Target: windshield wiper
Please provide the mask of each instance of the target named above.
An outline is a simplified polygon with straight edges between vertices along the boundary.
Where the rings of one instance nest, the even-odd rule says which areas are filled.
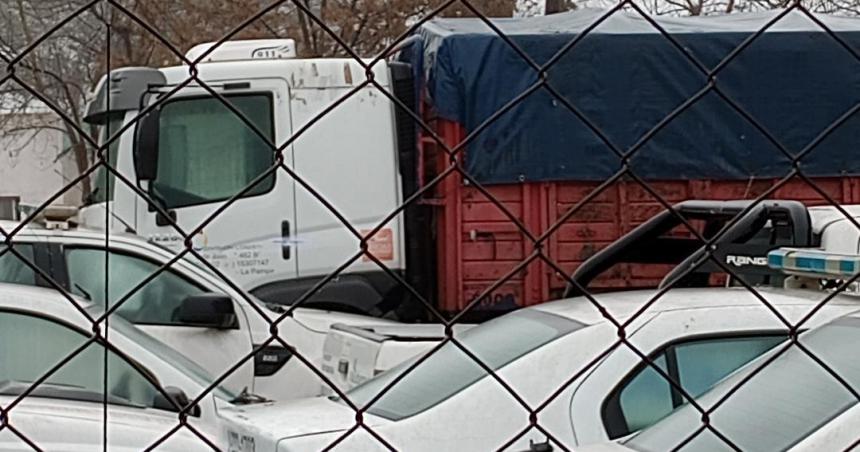
[[[81,294],[80,294],[85,300],[89,301],[93,301],[91,295],[77,283],[72,284]]]
[[[287,308],[282,304],[273,303],[269,302],[263,302],[262,304],[269,309],[274,312],[280,314],[287,312]]]
[[[238,405],[242,405],[262,403],[269,402],[270,400],[266,398],[256,394],[249,392],[246,386],[239,395],[229,402]]]

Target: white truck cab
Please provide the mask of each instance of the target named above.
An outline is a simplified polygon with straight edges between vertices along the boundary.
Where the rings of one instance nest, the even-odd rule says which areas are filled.
[[[203,256],[237,283],[266,301],[290,305],[322,278],[344,265],[344,271],[308,301],[308,305],[379,315],[400,301],[399,285],[366,255],[356,257],[361,249],[359,235],[375,234],[367,239],[369,253],[394,272],[405,271],[403,214],[381,224],[403,201],[396,135],[395,104],[366,80],[365,68],[353,59],[298,59],[291,40],[232,41],[213,48],[210,43],[193,48],[187,58],[204,58],[193,69],[185,65],[162,68],[124,68],[113,71],[100,81],[84,118],[102,127],[102,142],[109,143],[106,159],[134,186],[126,185],[103,168],[94,181],[97,189],[80,215],[84,225],[131,231],[174,250],[182,249],[186,242],[174,224],[187,233],[197,232],[190,240]],[[371,70],[375,85],[393,93],[396,73],[405,72],[381,60]],[[145,193],[159,208],[147,202],[140,194]]]

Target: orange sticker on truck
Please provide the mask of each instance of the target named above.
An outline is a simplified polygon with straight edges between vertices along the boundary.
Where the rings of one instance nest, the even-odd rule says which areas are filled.
[[[391,228],[384,228],[377,231],[373,236],[368,238],[368,252],[381,261],[389,261],[394,259],[394,247],[393,232]],[[364,229],[359,232],[365,237],[373,231],[369,229]],[[365,254],[361,257],[363,261],[371,261],[370,257]]]

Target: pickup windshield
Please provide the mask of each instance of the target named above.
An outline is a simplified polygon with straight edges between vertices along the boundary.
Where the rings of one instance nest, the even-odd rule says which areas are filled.
[[[148,349],[175,368],[179,370],[196,381],[203,388],[207,388],[213,384],[215,380],[207,371],[178,352],[139,329],[120,317],[115,316],[110,319],[110,326],[124,336]],[[216,385],[211,393],[224,401],[233,401],[239,396],[220,385]]]
[[[0,313],[0,395],[21,395],[33,388],[32,396],[96,402],[101,402],[105,396],[110,403],[132,406],[157,408],[159,384],[170,384],[179,373],[197,383],[197,388],[186,388],[194,398],[205,388],[214,385],[215,380],[177,353],[117,317],[110,320],[111,334],[140,345],[165,362],[161,369],[173,368],[161,374],[154,374],[153,369],[113,348],[106,348],[101,341],[91,341],[83,331],[53,318],[31,313],[3,310]],[[235,396],[216,386],[212,391],[219,398],[230,400]],[[89,308],[91,314],[98,316],[94,308]]]
[[[711,425],[741,450],[786,450],[858,402],[856,398],[826,370],[798,347],[791,347],[744,384],[710,415]],[[860,387],[860,362],[856,355],[856,345],[860,340],[860,318],[846,318],[811,331],[800,338],[800,342],[811,352],[854,388]],[[700,412],[690,405],[686,405],[624,443],[634,450],[651,452],[673,450],[702,426]],[[712,406],[750,373],[756,370],[773,351],[763,356],[729,377],[699,399],[699,404],[706,409]],[[688,451],[721,451],[734,449],[709,430],[704,430],[679,450]],[[779,422],[765,422],[770,419],[779,419]],[[749,419],[766,420],[751,423]]]
[[[442,346],[394,385],[368,409],[369,413],[392,420],[399,420],[419,413],[451,397],[487,375],[484,369],[454,344],[449,342]],[[532,309],[524,309],[498,318],[468,330],[461,335],[454,335],[460,343],[492,370],[497,370],[543,345],[586,326],[567,318]],[[409,360],[352,390],[346,396],[359,406],[364,406],[421,356]]]

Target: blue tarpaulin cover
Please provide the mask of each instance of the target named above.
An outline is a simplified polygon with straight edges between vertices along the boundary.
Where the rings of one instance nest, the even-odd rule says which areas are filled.
[[[633,12],[617,11],[582,37],[547,70],[547,81],[565,101],[579,109],[621,153],[632,149],[657,125],[698,92],[701,97],[641,144],[629,160],[630,169],[646,179],[742,179],[785,176],[792,168],[791,162],[772,140],[778,141],[794,155],[804,150],[840,117],[844,121],[810,149],[800,163],[805,174],[813,176],[860,174],[860,114],[852,114],[860,99],[860,63],[843,44],[860,53],[860,19],[816,15],[843,43],[833,37],[802,12],[792,11],[783,16],[724,65],[719,63],[783,12],[778,11],[712,17],[655,19],[700,65],[694,63],[643,17]],[[622,161],[599,136],[545,88],[540,88],[490,123],[466,148],[465,165],[470,174],[483,183],[606,179],[622,169]],[[512,100],[540,81],[538,73],[514,48],[479,19],[434,19],[421,27],[410,57],[423,81],[428,99],[440,116],[461,123],[470,134]],[[605,15],[605,11],[587,9],[563,14],[523,19],[493,19],[493,23],[539,66],[544,64]],[[717,68],[715,89],[709,89],[707,72]],[[747,114],[766,130],[764,134],[743,114]]]

